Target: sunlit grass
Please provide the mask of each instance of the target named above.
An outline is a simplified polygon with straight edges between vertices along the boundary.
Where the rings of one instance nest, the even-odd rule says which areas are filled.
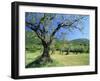
[[[63,54],[63,55],[55,53],[55,55],[54,53],[51,57],[59,62],[59,64],[63,65],[64,66],[68,66],[81,65],[88,65],[89,63],[89,54],[84,54],[86,53],[80,54],[75,55],[77,54],[71,54],[67,55]]]
[[[76,54],[78,55],[72,53],[68,54],[70,55],[60,54],[57,50],[54,54],[50,55],[53,61],[52,63],[48,63],[44,65],[40,66],[43,67],[50,67],[54,66],[52,67],[58,66],[56,67],[60,66],[58,67],[65,66],[78,66],[85,65],[89,65],[89,54],[84,53],[80,54]],[[35,61],[36,58],[42,54],[39,52],[40,51],[34,53],[26,52],[26,58],[25,65],[26,65],[34,61]]]

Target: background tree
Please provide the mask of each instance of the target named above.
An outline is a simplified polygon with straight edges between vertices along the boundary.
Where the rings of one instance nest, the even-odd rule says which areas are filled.
[[[63,51],[64,53],[67,45],[67,39],[66,38],[67,32],[61,32],[61,35],[63,36],[60,37],[62,42],[61,47],[61,51],[60,49],[61,52],[59,53],[63,54]]]
[[[61,34],[61,32],[69,32],[69,31],[71,32],[76,29],[77,31],[77,29],[81,31],[83,29],[82,24],[82,20],[86,17],[82,15],[69,15],[61,14],[45,13],[36,13],[26,12],[25,18],[26,28],[28,28],[33,31],[34,31],[38,38],[40,39],[44,49],[42,54],[40,58],[39,59],[39,60],[44,62],[48,62],[52,61],[50,57],[49,50],[50,52],[50,46],[52,42],[54,37],[56,37],[61,38],[59,37]]]
[[[52,54],[54,54],[56,50],[56,46],[55,48],[56,43],[56,39],[54,38],[50,46],[51,55]]]

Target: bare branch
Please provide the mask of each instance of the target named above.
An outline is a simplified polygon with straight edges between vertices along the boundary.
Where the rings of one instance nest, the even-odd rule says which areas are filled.
[[[79,21],[85,17],[81,17],[81,18],[75,20],[69,24],[63,23],[59,24],[58,26],[53,32],[50,37],[51,41],[52,39],[52,38],[55,34],[61,27],[66,27],[64,26],[70,27],[75,23]],[[74,26],[75,28],[80,29],[78,27]]]
[[[49,43],[51,43],[53,39],[53,37],[56,33],[56,32],[60,30],[61,26],[62,27],[68,26],[67,27],[69,26],[70,27],[76,22],[80,21],[83,17],[80,18],[75,20],[71,23],[69,24],[64,24],[62,23],[58,25],[58,26],[53,32],[50,37],[50,39]],[[81,30],[81,29],[76,26],[72,26],[75,28]]]
[[[60,26],[65,27],[65,26],[70,27],[75,23],[79,21],[85,17],[81,17],[77,19],[76,19],[73,21],[72,21],[69,23],[68,24],[63,22],[60,24]]]

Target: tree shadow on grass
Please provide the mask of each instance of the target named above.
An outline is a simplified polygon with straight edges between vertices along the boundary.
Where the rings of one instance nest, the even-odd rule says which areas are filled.
[[[43,58],[40,56],[38,56],[35,61],[32,62],[26,65],[25,68],[29,68],[42,67],[44,66],[48,63],[52,63],[53,62],[52,58],[51,60],[46,59],[48,58]]]

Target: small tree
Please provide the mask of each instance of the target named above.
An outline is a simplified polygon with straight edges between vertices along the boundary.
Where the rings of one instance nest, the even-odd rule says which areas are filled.
[[[62,37],[61,36],[62,40],[61,51],[60,49],[61,52],[59,53],[63,54],[63,51],[64,53],[67,45],[66,34],[68,33],[64,32],[63,32],[61,33]]]
[[[38,38],[40,39],[44,49],[42,54],[40,58],[38,59],[41,61],[47,62],[51,61],[50,54],[49,55],[50,47],[50,46],[52,42],[54,37],[58,37],[59,35],[56,33],[61,33],[61,31],[65,32],[69,32],[70,30],[70,32],[76,29],[77,31],[77,29],[81,31],[83,27],[81,25],[82,23],[81,22],[84,18],[86,16],[80,15],[69,15],[61,14],[45,13],[36,13],[26,12],[25,19],[26,27],[27,27],[33,31],[34,31]],[[62,31],[65,30],[67,31]]]

